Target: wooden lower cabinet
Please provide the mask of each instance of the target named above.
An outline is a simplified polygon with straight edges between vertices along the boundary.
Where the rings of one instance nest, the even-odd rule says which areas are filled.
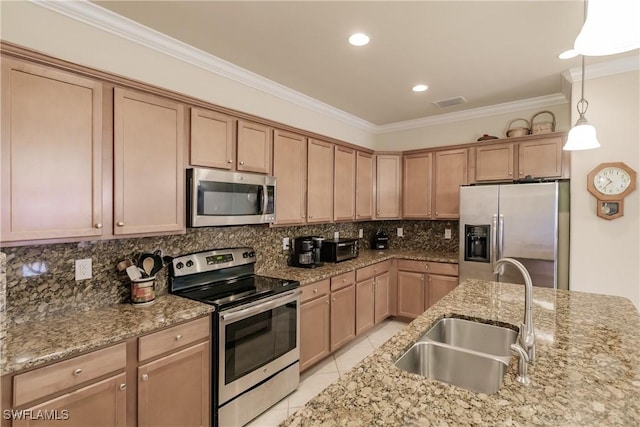
[[[356,283],[356,335],[358,335],[365,331],[374,325],[375,321],[375,302],[374,279],[372,278]]]
[[[331,352],[340,347],[355,337],[355,318],[354,314],[356,304],[355,285],[352,284],[335,292],[331,292]]]
[[[431,307],[455,288],[458,284],[458,277],[446,276],[430,274],[428,278],[427,300],[425,304],[427,308]]]
[[[174,353],[138,367],[138,427],[145,427],[167,426],[202,427],[209,425],[210,393],[210,378],[209,361],[210,343],[207,341]]]
[[[326,293],[324,296],[307,302],[303,302],[300,306],[300,371],[304,370],[330,354],[331,350],[330,343],[330,302],[329,297]]]
[[[453,264],[407,260],[400,260],[398,264],[397,302],[398,308],[398,316],[413,318],[417,317],[440,300],[458,285],[458,266]]]
[[[424,312],[425,288],[424,283],[425,277],[424,273],[420,273],[400,270],[398,273],[398,316],[409,317],[413,318],[419,316]]]
[[[377,276],[376,276],[374,284],[374,323],[377,324],[391,315],[390,303],[390,272],[388,271]]]

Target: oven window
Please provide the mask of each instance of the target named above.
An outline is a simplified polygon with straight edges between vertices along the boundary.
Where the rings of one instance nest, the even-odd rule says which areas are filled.
[[[225,327],[225,384],[229,384],[256,369],[267,364],[295,348],[297,336],[296,328],[297,324],[297,300],[293,302],[230,324]]]
[[[233,216],[256,215],[261,214],[261,197],[262,185],[257,185],[243,184],[220,182],[206,181],[199,181],[198,186],[198,194],[197,205],[198,215],[221,216]]]

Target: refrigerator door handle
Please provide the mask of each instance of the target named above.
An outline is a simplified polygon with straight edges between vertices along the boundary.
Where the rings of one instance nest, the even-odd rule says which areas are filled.
[[[492,227],[493,231],[490,237],[491,243],[490,247],[491,257],[490,255],[491,261],[491,268],[493,272],[494,270],[497,259],[496,246],[496,242],[498,238],[497,219],[498,215],[493,213],[492,223]],[[495,278],[497,282],[498,276],[496,273]]]
[[[497,246],[498,246],[498,251],[500,258],[502,258],[504,252],[503,248],[504,244],[504,215],[500,213],[499,218],[499,225],[498,230],[499,234]]]

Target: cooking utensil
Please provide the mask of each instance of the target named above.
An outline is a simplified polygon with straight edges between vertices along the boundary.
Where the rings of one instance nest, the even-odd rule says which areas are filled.
[[[150,275],[155,276],[164,266],[163,259],[161,256],[154,253],[154,255],[150,258],[153,262],[152,269],[151,267]],[[155,251],[158,252],[160,251]]]
[[[143,276],[142,275],[138,267],[134,265],[132,265],[126,268],[126,272],[130,280],[134,281],[139,279]]]
[[[154,270],[155,261],[154,257],[148,257],[144,259],[142,263],[142,267],[148,277],[149,276],[153,275],[152,273],[153,268]]]

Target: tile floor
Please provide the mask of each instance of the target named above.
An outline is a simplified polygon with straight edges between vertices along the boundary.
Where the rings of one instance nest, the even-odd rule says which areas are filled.
[[[248,424],[247,427],[268,427],[277,425],[295,412],[337,379],[348,371],[399,331],[407,326],[406,323],[394,320],[388,320],[373,328],[363,335],[355,339],[332,355],[302,373],[298,389]]]

